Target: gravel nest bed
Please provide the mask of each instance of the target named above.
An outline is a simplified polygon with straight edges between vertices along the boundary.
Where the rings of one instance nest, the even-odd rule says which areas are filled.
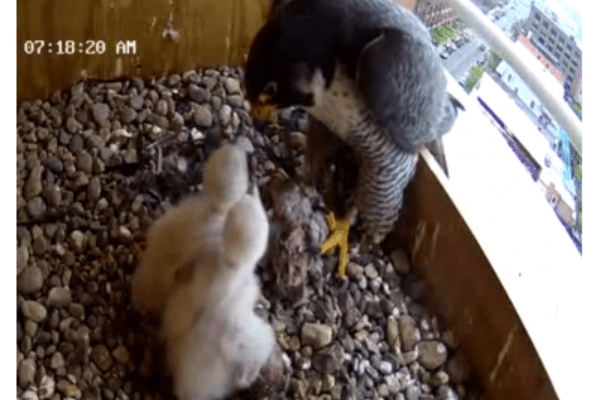
[[[223,141],[239,135],[253,155],[251,166],[273,226],[273,239],[268,253],[257,269],[262,281],[264,298],[259,307],[274,327],[285,358],[284,385],[266,397],[275,398],[332,400],[347,399],[440,400],[478,397],[465,387],[469,371],[450,332],[421,303],[426,293],[424,284],[410,277],[411,268],[405,252],[399,248],[390,255],[360,253],[353,247],[345,280],[336,277],[337,257],[318,257],[302,248],[304,235],[316,243],[328,234],[319,195],[296,186],[286,191],[277,189],[287,176],[298,177],[302,170],[305,126],[284,113],[262,134],[254,129],[241,86],[242,69],[221,68],[187,72],[147,82],[137,78],[112,82],[81,82],[67,91],[53,93],[50,99],[22,102],[17,113],[17,394],[20,399],[171,399],[169,379],[161,367],[161,347],[157,337],[157,321],[140,316],[130,305],[130,277],[143,250],[145,230],[170,206],[189,194],[201,191],[202,166],[210,153]]]

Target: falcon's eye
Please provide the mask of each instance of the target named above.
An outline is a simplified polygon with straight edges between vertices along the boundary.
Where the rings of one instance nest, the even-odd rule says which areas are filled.
[[[273,97],[277,92],[277,83],[274,81],[270,81],[265,87],[263,93],[270,97]]]

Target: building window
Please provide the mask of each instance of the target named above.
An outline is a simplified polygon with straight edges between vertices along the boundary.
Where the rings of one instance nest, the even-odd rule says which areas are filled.
[[[551,37],[550,36],[549,41],[551,44],[555,44],[555,42],[553,38]]]
[[[569,71],[572,73],[570,74],[575,74],[575,69],[571,67],[570,69],[569,67]]]
[[[556,36],[557,33],[555,29],[553,27],[550,32],[551,32],[552,35]]]
[[[547,21],[543,21],[543,25],[546,29],[547,27],[548,29],[549,25]]]
[[[532,23],[533,28],[536,28],[534,29],[539,30],[539,26],[535,23]]]
[[[560,36],[559,39],[560,42],[564,44],[565,42],[565,38],[562,36]]]
[[[534,18],[539,21],[541,19],[540,15],[536,12],[534,15]]]
[[[568,44],[567,43],[567,47],[566,45],[568,51],[571,51],[572,50],[572,46]]]
[[[538,37],[538,42],[543,45],[545,44],[545,40],[541,37]]]
[[[531,101],[530,108],[534,109],[535,105],[535,102],[533,101]]]

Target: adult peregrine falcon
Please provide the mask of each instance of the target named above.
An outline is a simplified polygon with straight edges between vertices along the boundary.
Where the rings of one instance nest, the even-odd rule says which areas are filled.
[[[254,39],[247,59],[245,79],[246,91],[256,119],[265,120],[275,108],[295,106],[302,107],[352,148],[360,164],[357,188],[351,199],[351,205],[344,216],[329,214],[328,221],[333,232],[321,248],[324,253],[340,245],[340,275],[344,274],[348,256],[348,230],[359,216],[364,226],[363,238],[379,244],[392,229],[399,214],[405,188],[414,175],[418,150],[427,143],[437,140],[452,127],[461,104],[446,92],[446,79],[441,61],[431,43],[428,31],[415,15],[386,0],[284,0]]]

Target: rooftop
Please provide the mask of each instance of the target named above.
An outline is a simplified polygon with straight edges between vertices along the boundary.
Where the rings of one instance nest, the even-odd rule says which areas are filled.
[[[484,73],[476,89],[471,93],[474,98],[480,97],[494,112],[503,122],[507,128],[519,141],[528,151],[540,166],[544,166],[546,157],[554,154],[547,139],[543,135],[536,126],[514,102],[508,94],[498,86],[488,74]],[[560,161],[557,156],[556,160]]]

